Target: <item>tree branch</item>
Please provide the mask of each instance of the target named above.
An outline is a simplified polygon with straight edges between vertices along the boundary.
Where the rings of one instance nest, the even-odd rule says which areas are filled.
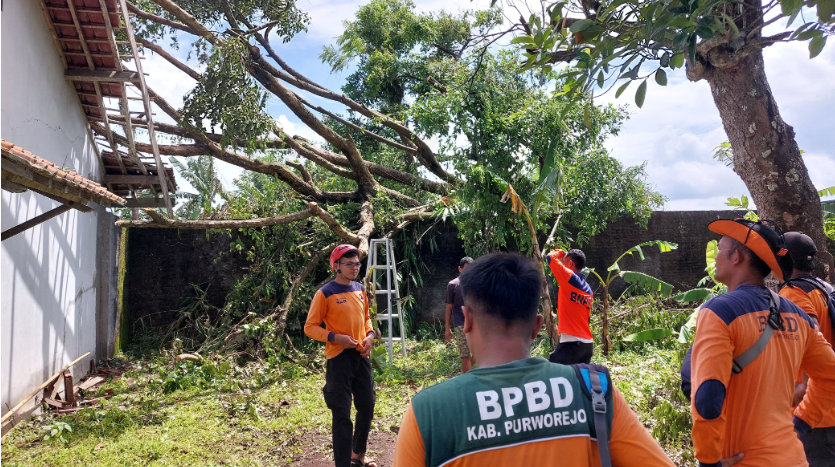
[[[116,226],[122,227],[145,228],[151,227],[156,228],[199,229],[226,229],[251,228],[285,224],[305,219],[316,215],[309,205],[308,209],[287,215],[253,219],[211,220],[188,220],[170,219],[163,216],[154,209],[142,209],[152,220],[119,220],[115,222]],[[311,207],[317,203],[310,203]]]
[[[194,70],[175,58],[161,47],[152,42],[140,37],[138,40],[144,47],[158,54],[176,67],[197,81],[202,81],[202,76]]]
[[[128,10],[137,16],[150,21],[195,35],[199,35],[184,24],[159,16],[154,15],[138,8],[130,2],[127,2]]]

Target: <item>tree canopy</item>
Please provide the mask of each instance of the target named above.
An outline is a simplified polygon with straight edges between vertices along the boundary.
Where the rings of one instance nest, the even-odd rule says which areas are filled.
[[[661,1],[629,0],[583,0],[535,2],[528,11],[523,11],[515,1],[508,0],[503,10],[520,14],[511,31],[517,36],[512,41],[522,50],[526,59],[524,67],[549,71],[558,67],[567,81],[562,90],[580,100],[595,89],[620,95],[632,86],[636,106],[642,106],[652,81],[663,86],[667,84],[669,71],[684,68],[691,81],[706,80],[710,86],[734,155],[734,169],[744,181],[763,217],[774,220],[785,230],[798,230],[808,232],[821,250],[825,248],[820,204],[794,138],[794,129],[783,121],[765,75],[762,52],[765,47],[791,41],[806,41],[811,59],[820,54],[830,36],[835,34],[835,0],[669,0]]]
[[[210,219],[169,219],[150,209],[146,220],[120,221],[123,226],[217,229],[271,227],[273,234],[260,234],[262,248],[271,248],[267,236],[283,246],[282,288],[273,288],[274,298],[285,297],[279,315],[280,329],[293,298],[317,263],[336,242],[356,244],[365,256],[369,238],[400,235],[409,224],[424,221],[419,232],[451,216],[470,250],[478,253],[504,248],[526,250],[531,241],[527,228],[499,199],[511,185],[531,208],[537,232],[545,232],[555,222],[565,242],[570,228],[582,238],[601,230],[607,222],[628,214],[642,221],[663,199],[643,181],[643,167],[624,168],[604,151],[603,140],[617,131],[626,114],[610,105],[588,112],[568,105],[568,100],[553,91],[557,76],[536,71],[520,72],[520,52],[492,50],[493,37],[503,36],[499,11],[419,14],[410,1],[376,0],[360,8],[335,46],[324,48],[321,58],[336,69],[353,69],[340,94],[297,72],[277,54],[272,44],[276,40],[285,42],[305,27],[307,16],[292,2],[259,1],[179,2],[156,0],[130,6],[142,26],[138,28],[142,43],[198,82],[185,97],[183,109],[176,109],[151,90],[155,104],[177,124],[154,123],[156,132],[179,138],[179,144],[159,145],[164,155],[219,159],[250,171],[237,182],[239,192],[224,194],[230,201]],[[277,98],[322,139],[320,143],[284,133],[266,107],[267,97]],[[169,39],[171,48],[187,37],[189,49],[201,66],[201,73],[173,57],[160,43]],[[326,109],[304,98],[302,90],[332,103]],[[330,109],[346,107],[345,113]]]

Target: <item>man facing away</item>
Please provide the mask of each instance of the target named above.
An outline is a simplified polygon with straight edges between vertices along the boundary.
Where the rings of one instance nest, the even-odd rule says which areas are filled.
[[[460,286],[460,273],[474,260],[471,257],[467,256],[460,260],[458,268],[459,276],[448,283],[446,298],[445,321],[445,340],[448,344],[453,336],[453,332],[450,327],[450,322],[452,319],[454,330],[454,336],[459,355],[461,359],[462,374],[470,370],[473,365],[473,360],[463,332],[464,319],[462,311],[463,303],[463,297]]]
[[[567,252],[562,250],[553,251],[546,256],[546,261],[559,285],[557,308],[558,308],[558,326],[557,330],[560,335],[560,341],[548,359],[554,363],[566,364],[590,363],[593,352],[593,338],[589,324],[591,307],[593,299],[592,291],[586,281],[586,277],[581,272],[585,266],[586,258],[584,253],[578,249],[573,249]]]
[[[791,270],[782,236],[763,223],[739,219],[714,221],[709,226],[710,230],[721,235],[716,258],[715,278],[727,286],[729,291],[708,301],[699,313],[692,355],[692,435],[696,457],[702,466],[773,466],[790,467],[807,465],[802,444],[795,432],[802,433],[819,425],[835,404],[835,354],[806,313],[787,299],[777,296],[764,286],[764,279],[771,271],[781,281],[785,270]],[[792,402],[796,377],[801,369],[811,376],[806,396],[792,416]]]
[[[785,243],[793,264],[792,274],[780,291],[780,295],[786,297],[805,311],[816,325],[827,342],[832,346],[833,342],[833,325],[830,314],[829,294],[825,292],[828,286],[813,275],[814,259],[817,249],[812,239],[801,232],[786,232]],[[817,427],[800,436],[810,467],[835,466],[835,409],[829,411]],[[795,406],[802,400],[807,390],[808,376],[804,373],[800,381],[795,384]]]
[[[610,433],[607,446],[612,465],[624,467],[673,466],[662,450],[641,424],[609,379],[603,367],[591,365],[566,366],[553,364],[543,359],[530,357],[530,342],[542,329],[543,317],[538,314],[539,299],[544,280],[541,269],[524,256],[508,253],[495,253],[477,259],[462,272],[460,279],[464,300],[464,333],[479,367],[467,373],[423,390],[414,397],[404,415],[394,453],[394,467],[529,466],[550,464],[571,467],[601,466],[596,433]],[[598,397],[596,405],[586,394],[585,377],[595,381],[607,397]],[[599,425],[593,420],[602,412],[603,419]]]
[[[344,244],[336,247],[330,255],[330,267],[336,274],[335,279],[322,287],[315,294],[304,329],[306,335],[313,339],[326,342],[325,353],[327,360],[323,393],[326,404],[332,412],[332,438],[335,467],[366,466],[376,467],[376,463],[368,461],[365,455],[375,402],[372,370],[368,357],[373,345],[374,333],[369,314],[368,300],[363,286],[355,281],[361,265],[357,248],[352,245]],[[355,431],[350,416],[352,396],[357,413]],[[323,321],[326,328],[320,327]]]

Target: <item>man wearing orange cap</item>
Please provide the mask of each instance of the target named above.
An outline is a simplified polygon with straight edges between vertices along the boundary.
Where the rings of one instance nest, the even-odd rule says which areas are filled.
[[[330,255],[330,265],[337,277],[316,292],[304,328],[305,334],[313,339],[325,342],[326,369],[325,384],[323,391],[325,401],[332,414],[332,435],[335,467],[356,467],[369,466],[376,467],[376,463],[367,460],[365,455],[375,402],[372,370],[368,357],[373,346],[374,333],[369,314],[368,300],[363,286],[354,280],[358,275],[361,264],[357,248],[352,245],[338,245]],[[352,397],[357,412],[356,431],[352,425],[350,415]],[[325,328],[320,327],[324,321]]]
[[[696,457],[702,466],[807,466],[803,446],[796,435],[818,426],[835,405],[835,354],[806,313],[790,301],[773,293],[764,286],[764,279],[771,272],[780,280],[792,270],[782,235],[760,222],[738,219],[713,221],[708,228],[722,236],[716,258],[716,279],[727,285],[729,292],[707,301],[699,315],[692,357],[692,435]],[[811,376],[806,396],[792,416],[792,402],[796,377],[801,369]]]
[[[817,253],[816,246],[811,238],[800,232],[786,232],[785,243],[793,264],[793,272],[780,291],[780,295],[786,297],[805,311],[818,326],[819,330],[830,345],[833,345],[833,304],[830,298],[831,286],[818,279],[812,272],[814,268],[814,259]],[[801,436],[807,460],[811,467],[835,466],[835,410],[831,410],[816,428]],[[804,374],[796,384],[794,401],[796,405],[802,400],[806,392],[808,383],[808,375]]]

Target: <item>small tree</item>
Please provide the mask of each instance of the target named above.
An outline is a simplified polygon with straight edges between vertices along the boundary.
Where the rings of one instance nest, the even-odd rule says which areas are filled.
[[[609,294],[609,288],[615,279],[620,277],[629,284],[637,285],[653,292],[658,292],[664,297],[668,297],[672,292],[674,286],[656,278],[640,272],[620,270],[619,262],[629,255],[638,254],[641,260],[645,260],[642,247],[657,245],[661,253],[672,251],[677,248],[678,244],[659,240],[655,240],[639,244],[629,249],[619,256],[612,265],[607,268],[608,273],[605,279],[593,269],[589,267],[588,271],[597,277],[603,289],[602,334],[603,354],[607,356],[611,345],[608,328]]]

